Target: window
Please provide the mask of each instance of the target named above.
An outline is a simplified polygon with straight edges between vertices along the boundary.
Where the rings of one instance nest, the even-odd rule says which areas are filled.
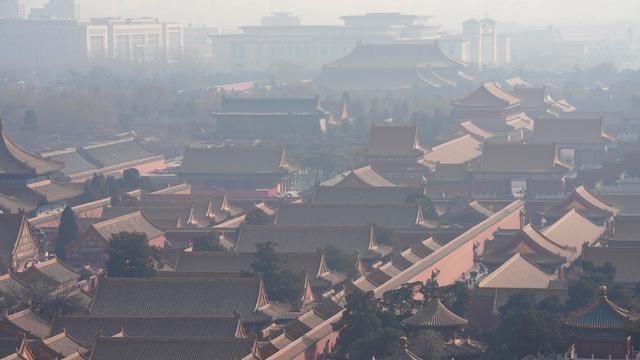
[[[527,180],[523,178],[515,178],[511,179],[511,193],[514,199],[515,198],[524,198],[526,194],[527,186]]]
[[[560,149],[560,160],[565,163],[568,164],[574,164],[575,156],[575,150],[572,148],[562,148],[564,149]]]

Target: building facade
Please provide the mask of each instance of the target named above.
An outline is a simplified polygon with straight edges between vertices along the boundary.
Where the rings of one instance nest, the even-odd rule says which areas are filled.
[[[212,36],[213,55],[216,67],[220,71],[243,70],[251,71],[262,70],[284,63],[291,64],[312,70],[318,70],[324,65],[347,55],[361,42],[384,42],[402,39],[434,39],[439,37],[438,26],[428,24],[429,17],[391,13],[371,13],[363,15],[341,17],[346,25],[301,25],[298,18],[290,14],[278,13],[263,18],[261,26],[246,26],[239,28],[243,33]]]

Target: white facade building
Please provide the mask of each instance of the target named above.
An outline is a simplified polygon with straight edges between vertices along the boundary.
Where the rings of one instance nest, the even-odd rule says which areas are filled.
[[[394,13],[375,13],[356,16],[346,16],[341,18],[346,25],[322,25],[318,26],[300,25],[298,18],[288,13],[277,13],[263,19],[263,24],[259,26],[246,26],[239,28],[243,33],[236,34],[213,36],[212,41],[214,63],[218,71],[261,71],[282,63],[290,64],[311,70],[319,70],[324,65],[348,54],[361,42],[382,42],[403,39],[421,40],[439,38],[439,26],[427,24],[429,17]]]

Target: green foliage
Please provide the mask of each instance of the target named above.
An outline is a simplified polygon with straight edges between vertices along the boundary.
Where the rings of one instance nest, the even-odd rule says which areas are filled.
[[[386,291],[383,295],[383,305],[386,310],[402,319],[408,318],[412,313],[413,310],[419,307],[420,301],[416,300],[416,296],[420,291],[423,285],[421,282],[415,282],[413,283],[408,283],[404,284],[398,289]]]
[[[226,249],[218,242],[218,234],[214,232],[211,232],[207,234],[196,238],[192,244],[193,251],[223,251]]]
[[[57,235],[55,247],[56,255],[60,260],[65,261],[66,259],[66,252],[65,247],[70,243],[76,239],[78,235],[78,228],[75,214],[70,206],[66,206],[63,211],[61,217]]]
[[[426,195],[417,193],[409,196],[405,201],[405,203],[416,203],[420,204],[422,211],[423,218],[426,220],[437,220],[439,217],[435,207],[431,201]]]
[[[357,256],[354,254],[346,254],[340,249],[333,246],[328,246],[330,247],[325,248],[325,259],[327,267],[332,270],[346,274],[350,278],[348,279],[353,279],[357,276],[356,265]]]
[[[262,274],[267,294],[271,300],[287,302],[292,305],[298,305],[299,300],[304,288],[304,274],[300,273],[294,273],[284,268],[284,263],[277,255],[275,251],[275,247],[273,243],[264,243],[256,244],[257,251],[255,255],[255,260],[251,265],[254,272]]]
[[[271,220],[268,215],[261,210],[256,208],[247,212],[247,214],[245,218],[244,223],[248,225],[267,225],[271,223]]]
[[[571,335],[562,325],[561,308],[557,299],[551,299],[538,303],[532,293],[527,291],[522,291],[511,296],[505,305],[500,308],[500,314],[501,322],[497,329],[492,333],[489,345],[490,359],[519,359],[529,355],[534,355],[539,353],[543,355],[550,355],[564,353],[570,343]]]
[[[584,308],[592,304],[597,300],[599,288],[602,286],[607,286],[608,294],[609,298],[620,306],[627,307],[631,305],[631,296],[622,284],[615,283],[616,268],[610,263],[598,266],[586,261],[582,263],[582,275],[579,280],[571,283],[569,287],[569,298],[566,305],[568,310],[572,310]]]
[[[444,340],[442,336],[437,332],[432,330],[428,330],[421,333],[413,342],[414,345],[412,347],[414,353],[423,359],[439,359],[443,358],[444,354]]]
[[[468,286],[463,282],[456,282],[452,285],[441,288],[441,300],[445,306],[459,316],[466,317],[470,314],[471,298],[471,292]]]
[[[108,277],[128,277],[132,278],[147,277],[152,277],[155,273],[156,263],[161,260],[158,250],[148,245],[146,234],[134,232],[120,232],[111,236],[107,252],[108,258],[105,267]]]

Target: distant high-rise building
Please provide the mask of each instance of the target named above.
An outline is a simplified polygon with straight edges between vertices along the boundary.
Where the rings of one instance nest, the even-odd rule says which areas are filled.
[[[496,29],[496,22],[492,19],[486,17],[480,20],[470,19],[462,23],[463,29],[463,39],[469,42],[470,62],[480,67],[494,67],[509,64],[511,59],[510,50],[510,39],[505,36],[497,36]]]
[[[288,12],[276,12],[268,16],[262,17],[261,22],[262,26],[300,26],[300,18]]]
[[[7,18],[11,19],[20,18],[25,18],[25,6],[21,0],[0,0],[0,18]]]
[[[49,0],[49,2],[45,4],[43,8],[32,8],[29,17],[33,19],[63,19],[67,20],[76,19],[79,17],[79,10],[75,0]]]
[[[345,25],[301,25],[298,17],[288,13],[275,13],[263,18],[261,26],[244,26],[239,28],[243,33],[212,36],[212,50],[216,69],[222,71],[245,70],[255,71],[264,70],[275,65],[288,64],[311,70],[319,70],[322,66],[347,55],[360,43],[380,43],[398,41],[430,41],[440,37],[439,26],[428,23],[431,17],[396,13],[370,13],[359,15],[341,17]]]

